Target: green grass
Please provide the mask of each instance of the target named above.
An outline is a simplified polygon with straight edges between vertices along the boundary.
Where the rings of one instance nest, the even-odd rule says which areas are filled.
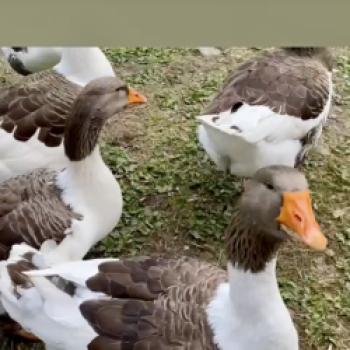
[[[91,252],[90,256],[102,255],[111,256],[146,254],[172,256],[190,254],[225,265],[225,257],[223,248],[222,233],[230,218],[241,187],[238,178],[218,172],[199,147],[196,136],[196,122],[195,117],[216,91],[229,71],[245,59],[256,54],[256,50],[241,49],[228,49],[219,57],[203,58],[194,49],[106,49],[106,53],[113,62],[119,75],[149,98],[149,105],[129,111],[124,117],[112,121],[104,133],[102,150],[104,158],[120,182],[124,195],[124,212],[118,227]],[[311,155],[305,167],[313,195],[318,219],[329,240],[329,248],[325,254],[318,254],[289,243],[281,252],[279,258],[279,280],[283,296],[293,315],[301,340],[301,349],[311,350],[350,349],[350,207],[349,203],[350,183],[350,142],[349,138],[350,116],[350,49],[337,49],[336,106],[324,133],[321,145]]]

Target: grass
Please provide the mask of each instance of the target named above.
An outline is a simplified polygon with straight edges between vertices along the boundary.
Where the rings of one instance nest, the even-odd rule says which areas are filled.
[[[144,254],[175,256],[182,254],[193,255],[224,265],[225,261],[222,238],[222,233],[229,219],[240,190],[240,180],[232,176],[219,173],[200,148],[196,138],[196,116],[217,90],[229,71],[241,62],[255,54],[257,50],[238,48],[226,49],[220,57],[204,58],[194,49],[106,49],[106,53],[114,64],[119,75],[130,84],[148,97],[149,105],[131,110],[121,117],[111,120],[105,130],[102,140],[102,150],[104,158],[120,182],[124,195],[124,211],[121,221],[115,230],[91,252],[90,256],[112,256]],[[280,253],[278,265],[279,280],[283,297],[291,311],[301,339],[301,349],[312,350],[350,349],[350,206],[349,202],[350,184],[350,141],[349,137],[350,119],[350,49],[337,49],[336,95],[334,110],[324,131],[321,144],[310,156],[304,168],[311,186],[318,219],[329,240],[329,248],[325,254],[317,254],[290,243]]]

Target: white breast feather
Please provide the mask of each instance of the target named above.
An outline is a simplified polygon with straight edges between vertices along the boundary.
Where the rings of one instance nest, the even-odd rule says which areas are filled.
[[[229,262],[228,267],[229,283],[224,283],[219,286],[212,300],[207,307],[207,315],[208,321],[213,331],[214,339],[220,350],[250,350],[254,349],[265,350],[298,350],[298,336],[288,311],[284,304],[279,292],[275,272],[275,260],[267,264],[264,271],[257,273],[246,272],[240,269],[234,268]]]

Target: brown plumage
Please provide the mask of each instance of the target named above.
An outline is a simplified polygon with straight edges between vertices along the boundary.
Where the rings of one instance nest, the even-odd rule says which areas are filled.
[[[8,132],[14,132],[15,139],[22,141],[27,141],[39,130],[38,139],[49,147],[55,147],[60,145],[63,138],[66,122],[70,115],[72,106],[75,99],[81,90],[81,87],[69,81],[61,75],[53,71],[36,73],[25,78],[24,83],[20,83],[13,86],[0,89],[0,116],[2,119],[1,127]]]
[[[129,89],[124,82],[115,77],[106,77],[93,80],[93,83],[88,84],[76,98],[70,112],[70,116],[67,120],[66,127],[64,131],[64,146],[65,152],[69,159],[74,161],[81,160],[92,152],[98,142],[98,138],[106,119],[119,112],[125,109],[129,103],[128,101]],[[142,102],[130,102],[133,103],[144,103]]]
[[[214,349],[210,329],[207,323],[205,310],[206,306],[212,298],[217,286],[226,280],[226,273],[221,269],[212,265],[189,258],[183,258],[179,260],[172,260],[148,258],[140,258],[136,260],[130,259],[104,263],[99,267],[100,273],[90,278],[86,283],[91,290],[103,292],[115,298],[111,300],[94,300],[84,302],[81,306],[81,312],[99,335],[91,343],[87,349],[93,350],[102,349],[187,349]]]
[[[246,62],[238,67],[227,79],[219,93],[209,105],[203,114],[212,114],[222,112],[229,109],[242,102],[251,105],[264,105],[270,107],[274,112],[298,117],[304,120],[317,117],[323,110],[329,96],[329,79],[328,74],[331,70],[332,64],[332,57],[327,49],[307,49],[292,48],[269,52]]]
[[[3,349],[12,349],[16,350],[23,349],[23,345],[28,348],[32,350],[42,350],[41,341],[29,333],[25,332],[18,323],[14,322],[9,316],[5,315],[0,315],[0,343]]]
[[[268,262],[274,257],[279,247],[283,242],[285,238],[282,234],[280,234],[276,227],[276,235],[267,235],[261,227],[256,227],[252,235],[252,227],[244,222],[239,213],[235,213],[231,223],[226,232],[226,247],[228,256],[232,263],[239,265],[242,269],[254,272],[258,272],[263,270]]]
[[[44,241],[52,239],[58,243],[64,239],[66,230],[70,227],[73,219],[79,220],[81,216],[70,209],[61,199],[61,192],[55,184],[56,172],[44,169],[40,169],[31,173],[10,179],[0,184],[0,251],[0,260],[6,259],[11,246],[16,243],[25,242],[31,246],[39,248]]]

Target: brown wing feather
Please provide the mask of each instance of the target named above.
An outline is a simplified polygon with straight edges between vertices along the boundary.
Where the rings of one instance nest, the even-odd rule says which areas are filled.
[[[269,107],[274,111],[282,114],[286,114],[305,119],[315,118],[322,112],[329,96],[329,80],[326,68],[318,61],[309,57],[303,58],[289,55],[283,51],[276,51],[261,56],[245,63],[237,68],[229,77],[224,84],[222,89],[206,109],[205,113],[212,114],[225,111],[238,102],[243,102],[253,105],[264,105]]]
[[[2,123],[1,127],[8,132],[14,132],[15,139],[22,141],[27,141],[40,129],[39,140],[48,146],[54,147],[60,144],[63,137],[65,124],[70,112],[73,102],[81,88],[67,80],[58,74],[51,71],[48,73],[40,73],[36,74],[36,78],[28,81],[26,85],[21,84],[0,90],[0,115],[2,118]]]
[[[59,243],[65,236],[65,232],[70,226],[73,218],[78,219],[79,215],[75,214],[72,210],[61,201],[60,193],[53,183],[55,172],[43,169],[28,174],[19,176],[8,180],[0,184],[0,259],[6,259],[11,246],[16,243],[24,242],[36,248],[40,248],[40,246],[46,239],[53,239]]]
[[[146,258],[139,258],[104,263],[100,265],[98,274],[90,278],[86,283],[91,290],[103,292],[114,298],[110,300],[93,300],[84,302],[81,306],[81,311],[83,315],[98,334],[89,346],[89,350],[106,349],[115,350],[128,349],[132,350],[147,349],[192,349],[214,349],[210,328],[206,320],[206,307],[213,296],[218,285],[226,280],[226,273],[217,267],[189,258],[173,260]]]

